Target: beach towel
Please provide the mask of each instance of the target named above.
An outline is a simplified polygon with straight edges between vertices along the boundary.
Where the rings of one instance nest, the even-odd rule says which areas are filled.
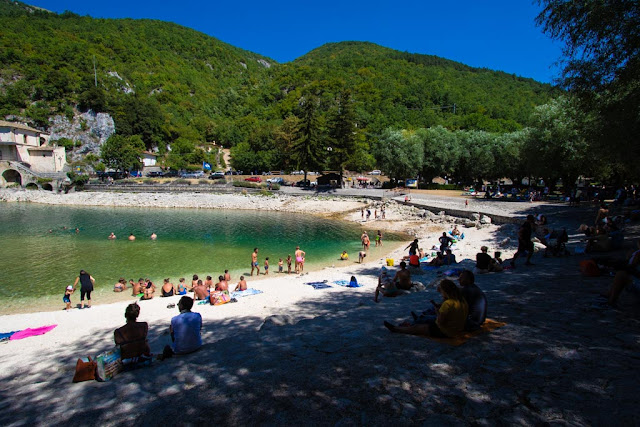
[[[361,287],[362,285],[356,283],[355,286],[352,286],[349,280],[337,280],[333,282],[336,285],[344,287]]]
[[[454,269],[449,269],[443,272],[443,275],[446,276],[460,276],[460,275],[464,270],[465,269],[456,268],[452,268]]]
[[[12,341],[45,334],[54,329],[58,325],[51,325],[35,328],[27,328],[23,330],[17,332],[12,335],[9,339]]]
[[[486,333],[490,332],[498,328],[503,327],[507,323],[495,321],[487,318],[482,326],[477,330],[470,332],[465,332],[462,334],[453,338],[443,338],[427,337],[430,339],[437,342],[451,345],[452,346],[459,346],[463,344],[468,340],[473,337]]]
[[[439,269],[441,267],[435,266],[434,266],[425,265],[420,267],[425,271],[431,271]]]
[[[331,286],[327,284],[327,280],[323,280],[325,281],[313,282],[306,282],[305,285],[307,285],[311,286],[315,289],[320,289],[331,288]]]
[[[243,291],[237,291],[231,292],[231,297],[234,298],[239,298],[254,295],[263,293],[263,291],[257,289],[249,288]]]
[[[15,334],[16,332],[20,332],[18,331],[10,331],[12,332],[4,333],[0,333],[0,342],[3,341],[9,340],[11,336]]]

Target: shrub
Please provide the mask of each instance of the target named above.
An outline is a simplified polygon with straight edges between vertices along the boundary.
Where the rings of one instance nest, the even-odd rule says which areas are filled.
[[[206,185],[210,183],[209,182],[207,179],[199,179],[198,182],[198,184]]]
[[[145,184],[151,185],[158,184],[158,181],[153,179],[144,179],[142,182]]]
[[[37,178],[37,182],[40,186],[41,185],[52,182],[52,179],[50,178],[43,178],[39,177]]]
[[[233,185],[234,187],[253,188],[259,188],[259,185],[255,183],[251,182],[243,181],[233,181]]]

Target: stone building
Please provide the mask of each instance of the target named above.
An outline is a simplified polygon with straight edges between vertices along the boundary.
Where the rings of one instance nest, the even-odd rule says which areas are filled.
[[[10,122],[0,120],[0,186],[6,186],[12,184],[17,184],[21,186],[25,186],[39,182],[63,179],[65,175],[63,171],[66,165],[65,147],[49,146],[49,134],[20,123]],[[46,188],[51,189],[51,184]]]

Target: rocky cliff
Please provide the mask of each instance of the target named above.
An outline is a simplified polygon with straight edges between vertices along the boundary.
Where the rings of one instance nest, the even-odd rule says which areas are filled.
[[[71,122],[66,116],[58,115],[51,118],[49,131],[51,135],[50,139],[51,143],[62,138],[67,138],[81,145],[71,153],[71,161],[79,160],[91,152],[99,157],[101,145],[115,132],[115,126],[113,118],[108,113],[94,113],[92,110],[87,112],[75,115]]]

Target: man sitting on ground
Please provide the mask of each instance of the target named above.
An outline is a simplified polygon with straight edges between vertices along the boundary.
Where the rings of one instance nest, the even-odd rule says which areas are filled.
[[[475,268],[476,274],[481,274],[488,273],[492,259],[490,255],[488,255],[488,246],[481,246],[481,252],[476,255],[476,266]]]
[[[444,257],[444,264],[447,265],[452,265],[456,264],[457,261],[455,255],[453,254],[451,249],[447,249],[446,251],[446,255]]]
[[[374,300],[376,303],[378,302],[379,294],[381,294],[386,297],[395,297],[401,295],[403,292],[398,289],[395,284],[393,279],[390,279],[386,267],[383,267],[381,272],[379,276],[378,285],[375,292]]]
[[[487,300],[483,291],[475,285],[475,280],[474,275],[470,270],[465,270],[458,276],[462,294],[466,301],[468,306],[468,315],[465,327],[465,330],[472,331],[480,328],[480,326],[486,321],[487,305]]]
[[[202,318],[200,314],[191,312],[193,306],[194,300],[187,296],[183,296],[178,303],[179,315],[172,318],[170,329],[172,344],[165,346],[163,353],[163,357],[170,357],[174,354],[187,354],[195,351],[202,347],[201,331],[202,327]]]
[[[408,290],[412,287],[411,276],[410,271],[406,269],[407,264],[403,260],[400,264],[400,270],[397,271],[393,279],[393,282],[396,287],[403,290]]]

